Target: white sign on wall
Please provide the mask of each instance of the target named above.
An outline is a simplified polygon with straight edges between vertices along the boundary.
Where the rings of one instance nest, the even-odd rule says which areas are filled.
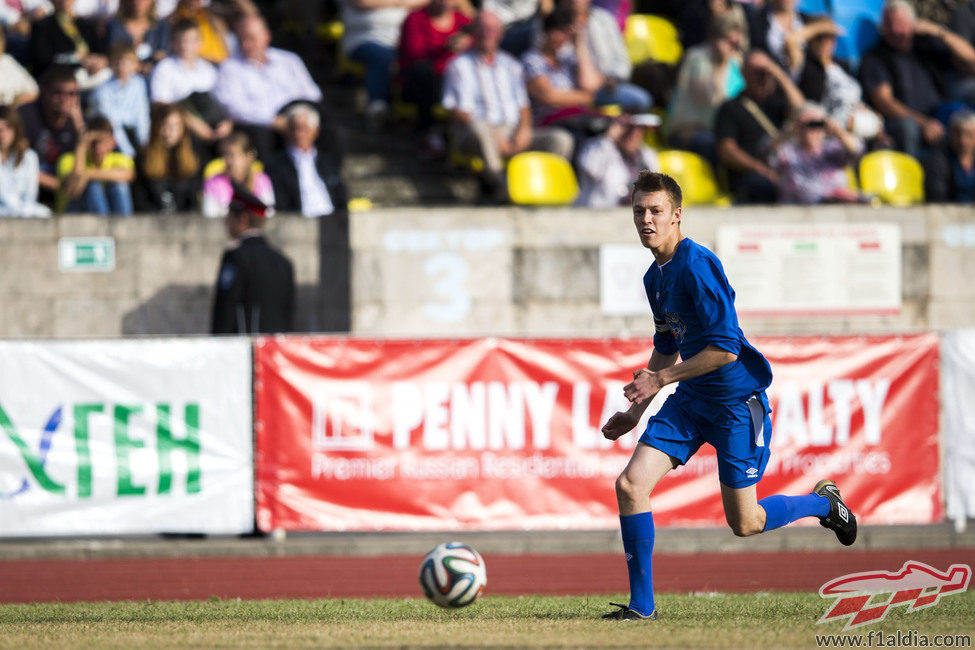
[[[899,225],[879,223],[830,223],[832,224],[725,225],[718,227],[716,250],[736,294],[736,305],[739,313],[762,316],[789,315],[882,315],[899,313],[901,306],[901,239]]]
[[[249,340],[181,340],[62,342],[0,342],[4,370],[0,375],[0,537],[16,536],[178,533],[239,534],[253,529],[253,507],[251,359]]]
[[[609,315],[650,315],[650,308],[643,284],[643,276],[654,261],[651,252],[640,244],[605,244],[600,246],[599,264],[600,306],[602,313]]]

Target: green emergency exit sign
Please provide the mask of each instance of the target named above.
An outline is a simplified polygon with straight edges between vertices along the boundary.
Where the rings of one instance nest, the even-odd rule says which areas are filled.
[[[76,237],[74,238],[60,238],[58,245],[59,268],[63,271],[112,271],[115,267],[115,242],[113,237]]]

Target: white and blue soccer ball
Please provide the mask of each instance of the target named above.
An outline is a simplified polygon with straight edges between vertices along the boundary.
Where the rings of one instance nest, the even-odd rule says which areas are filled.
[[[483,558],[475,549],[461,542],[447,542],[437,546],[426,555],[421,563],[419,571],[419,582],[427,598],[438,606],[446,608],[457,608],[466,606],[472,603],[481,595],[487,583],[486,568]]]

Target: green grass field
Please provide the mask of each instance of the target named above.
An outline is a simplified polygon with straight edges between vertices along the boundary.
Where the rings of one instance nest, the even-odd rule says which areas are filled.
[[[608,597],[485,597],[464,610],[441,610],[421,599],[370,600],[150,602],[0,605],[0,648],[109,648],[240,647],[258,648],[345,647],[495,647],[528,648],[552,647],[817,648],[816,635],[841,634],[842,623],[816,624],[829,603],[815,594],[767,594],[743,595],[660,595],[656,601],[662,617],[656,622],[606,622],[598,619],[607,610]],[[869,632],[935,635],[975,635],[975,591],[944,598],[936,607],[908,614],[901,607],[893,609],[884,621],[851,632],[864,640]]]

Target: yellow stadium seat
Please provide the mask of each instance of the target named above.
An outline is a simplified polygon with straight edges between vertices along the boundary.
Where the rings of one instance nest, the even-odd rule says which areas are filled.
[[[205,180],[222,173],[226,171],[226,162],[221,156],[220,158],[216,158],[207,163],[203,171],[203,178]],[[259,161],[256,160],[252,163],[251,168],[254,173],[260,173],[264,171],[264,165]]]
[[[631,14],[626,19],[624,34],[624,39],[631,63],[638,64],[648,60],[652,60],[672,65],[679,63],[683,55],[683,48],[679,39],[676,27],[667,19],[659,16],[643,14]]]
[[[579,188],[575,174],[569,162],[560,156],[545,152],[523,152],[512,157],[508,163],[507,170],[508,188],[511,201],[516,204],[527,205],[568,205],[573,203],[578,196]]]
[[[864,193],[878,197],[884,203],[899,206],[905,206],[924,202],[924,173],[921,164],[911,156],[897,151],[882,150],[866,154],[861,159],[859,167],[860,186]]]
[[[720,189],[719,184],[710,163],[698,154],[692,152],[680,150],[665,150],[659,152],[658,156],[662,172],[674,178],[680,186],[682,190],[684,205],[711,205],[726,207],[731,204],[730,197]]]

